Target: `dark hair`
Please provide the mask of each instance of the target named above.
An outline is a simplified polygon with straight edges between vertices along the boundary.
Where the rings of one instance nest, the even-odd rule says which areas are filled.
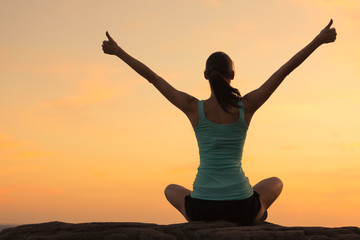
[[[230,57],[226,54],[222,52],[215,52],[209,56],[206,62],[206,66],[205,73],[210,83],[211,88],[213,91],[217,100],[224,111],[229,112],[228,110],[230,106],[238,107],[237,103],[241,98],[239,90],[230,86],[230,85],[226,80],[231,79],[231,75],[233,71],[233,63]]]

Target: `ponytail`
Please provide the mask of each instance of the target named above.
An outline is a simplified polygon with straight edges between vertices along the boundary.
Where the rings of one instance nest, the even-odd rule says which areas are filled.
[[[242,98],[237,88],[230,87],[229,80],[233,78],[233,71],[234,73],[233,63],[231,59],[228,55],[223,52],[215,52],[209,56],[206,62],[206,66],[205,73],[210,83],[211,88],[214,93],[217,100],[221,107],[224,111],[229,112],[229,108],[232,106],[234,107],[238,107],[237,102]]]
[[[226,77],[215,68],[213,68],[208,76],[209,81],[212,89],[218,102],[223,110],[227,112],[229,112],[229,110],[228,110],[231,106],[236,107],[238,107],[237,103],[241,98],[241,96],[238,90],[238,89],[231,87],[229,83],[226,81]]]

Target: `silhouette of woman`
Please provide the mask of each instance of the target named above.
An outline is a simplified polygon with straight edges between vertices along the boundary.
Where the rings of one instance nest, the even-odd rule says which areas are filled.
[[[104,53],[117,56],[156,87],[170,102],[186,114],[192,125],[198,142],[200,157],[200,163],[192,191],[179,185],[173,184],[168,185],[165,190],[165,195],[168,201],[189,221],[206,220],[227,220],[245,225],[249,225],[266,219],[268,209],[281,193],[283,186],[282,181],[275,176],[261,181],[252,187],[244,173],[241,164],[242,151],[248,127],[253,115],[266,101],[285,78],[296,68],[315,50],[322,44],[334,42],[336,38],[335,28],[330,28],[333,22],[331,18],[328,25],[306,46],[281,67],[259,88],[243,96],[234,88],[230,84],[234,77],[233,63],[229,56],[222,52],[215,52],[207,59],[204,77],[210,82],[211,94],[208,99],[199,101],[197,98],[176,89],[146,66],[128,54],[106,33],[108,40],[103,42],[102,47]]]

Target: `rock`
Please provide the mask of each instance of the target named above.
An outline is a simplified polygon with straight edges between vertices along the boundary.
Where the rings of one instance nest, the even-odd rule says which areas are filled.
[[[14,227],[17,225],[0,225],[0,233],[1,231],[1,230],[7,228]]]
[[[126,222],[114,223],[85,223],[75,224],[59,222],[53,222],[37,224],[25,225],[5,229],[0,232],[0,240],[85,240],[156,240],[198,240],[202,239],[211,240],[239,240],[282,239],[286,240],[291,239],[309,239],[313,240],[342,239],[347,240],[356,239],[360,239],[360,229],[356,227],[327,228],[323,227],[285,227],[265,222],[254,226],[240,226],[234,223],[223,221],[218,221],[214,222],[194,222],[178,224],[165,225],[161,225],[146,223]]]

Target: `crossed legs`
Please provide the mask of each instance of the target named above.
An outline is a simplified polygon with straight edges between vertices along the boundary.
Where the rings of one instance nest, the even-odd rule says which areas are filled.
[[[267,210],[278,197],[282,191],[283,185],[282,181],[279,178],[275,177],[271,177],[263,180],[258,183],[254,186],[253,187],[254,191],[258,192],[260,197],[261,207],[261,208],[256,218],[255,217],[255,222],[259,222],[262,218],[264,214]]]
[[[256,184],[253,188],[256,192],[258,192],[260,196],[261,208],[256,218],[255,217],[255,222],[259,221],[267,210],[277,198],[280,194],[282,190],[283,186],[282,182],[279,178],[275,177],[271,177],[263,180]],[[190,190],[176,184],[171,184],[166,187],[164,192],[167,199],[185,218],[187,221],[191,221],[186,214],[185,209],[185,196],[189,195],[191,192]]]
[[[190,190],[183,187],[179,185],[175,184],[169,184],[165,189],[164,193],[168,201],[184,216],[186,220],[190,222],[191,221],[186,214],[185,207],[185,196],[189,195],[191,192]]]

